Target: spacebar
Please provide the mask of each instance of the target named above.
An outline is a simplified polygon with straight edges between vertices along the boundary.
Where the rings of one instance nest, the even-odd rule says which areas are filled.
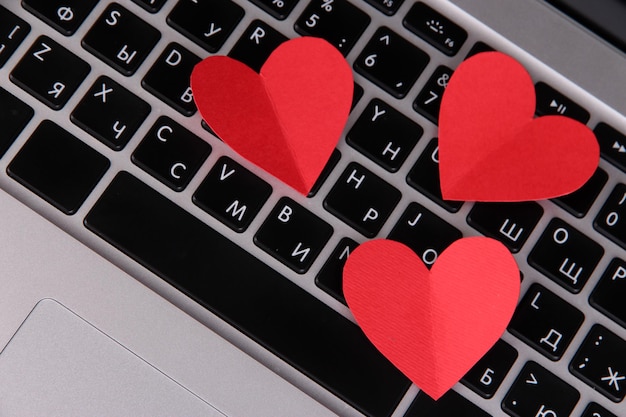
[[[357,326],[229,240],[128,173],[120,172],[85,218],[85,224],[92,231],[176,287],[348,403],[368,416],[389,416],[410,384],[408,380],[387,361],[367,340]]]

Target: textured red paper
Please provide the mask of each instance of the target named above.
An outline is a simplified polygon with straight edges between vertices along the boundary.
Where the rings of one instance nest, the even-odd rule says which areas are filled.
[[[546,116],[533,119],[535,108],[535,92],[531,78],[522,65],[512,58],[499,52],[487,52],[478,54],[463,62],[452,75],[442,99],[439,123],[439,165],[442,195],[445,199],[454,200],[507,202],[546,199],[568,194],[580,188],[594,173],[599,161],[599,146],[593,132],[583,124],[563,116]]]
[[[303,194],[308,194],[336,146],[349,114],[353,91],[353,80],[351,68],[339,51],[326,41],[318,38],[303,37],[287,41],[279,46],[270,56],[258,74],[244,64],[225,56],[213,56],[207,58],[194,67],[191,77],[191,86],[195,102],[203,118],[217,135],[243,157],[264,169]]]
[[[430,271],[412,250],[400,243],[389,240],[373,240],[360,245],[348,258],[343,271],[343,288],[346,300],[357,322],[369,339],[392,363],[429,396],[436,400],[455,384],[497,341],[508,325],[518,300],[520,288],[519,270],[510,252],[500,242],[482,236],[457,240],[441,254]]]

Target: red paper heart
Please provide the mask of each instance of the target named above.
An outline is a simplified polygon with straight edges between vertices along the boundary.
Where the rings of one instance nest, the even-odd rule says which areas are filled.
[[[305,195],[309,192],[327,162],[339,139],[349,114],[353,91],[353,80],[351,68],[338,50],[320,38],[302,37],[284,42],[270,55],[258,74],[244,64],[225,56],[213,56],[207,58],[194,67],[191,77],[191,86],[195,102],[203,118],[218,136],[242,156],[267,171]]]
[[[445,199],[473,201],[520,201],[546,199],[568,194],[580,188],[594,173],[599,161],[599,146],[593,132],[583,124],[563,116],[546,116],[533,119],[535,108],[535,92],[531,78],[522,65],[510,57],[498,52],[488,52],[476,55],[463,62],[452,75],[442,98],[439,122],[439,165],[442,195]]]
[[[518,300],[520,287],[519,270],[510,252],[500,243],[492,239],[481,237],[459,239],[441,253],[430,271],[412,250],[400,243],[389,240],[373,240],[360,245],[348,258],[343,271],[343,287],[345,298],[357,322],[369,339],[394,365],[427,394],[436,400],[455,384],[497,341],[508,325]]]

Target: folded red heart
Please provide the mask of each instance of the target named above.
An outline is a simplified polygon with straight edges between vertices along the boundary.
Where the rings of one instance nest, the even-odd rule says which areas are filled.
[[[459,239],[441,253],[430,271],[415,253],[403,244],[389,240],[375,240],[364,243],[355,249],[346,262],[343,274],[343,290],[347,303],[357,322],[371,342],[402,372],[421,389],[435,400],[439,398],[466,374],[468,370],[495,344],[508,325],[518,300],[520,288],[519,270],[511,253],[498,241],[483,237]]]
[[[512,58],[499,52],[486,52],[474,56],[463,62],[454,72],[443,95],[439,120],[439,165],[442,195],[446,199],[453,200],[505,202],[548,199],[571,193],[581,187],[594,173],[599,161],[599,146],[593,132],[583,124],[563,116],[548,116],[533,118],[535,107],[535,92],[531,78],[522,65]]]
[[[191,77],[191,86],[194,99],[202,117],[220,138],[242,156],[305,195],[310,191],[337,144],[349,114],[353,91],[353,80],[351,68],[339,51],[326,41],[318,38],[302,37],[284,42],[270,55],[258,74],[244,64],[225,56],[213,56],[207,58],[194,67]]]

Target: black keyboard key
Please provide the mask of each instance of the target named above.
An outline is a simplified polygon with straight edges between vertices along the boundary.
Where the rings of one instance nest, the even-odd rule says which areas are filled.
[[[576,217],[581,218],[585,216],[602,189],[608,179],[608,174],[600,168],[598,168],[593,175],[583,186],[573,193],[557,198],[553,200],[556,204],[560,206]]]
[[[351,107],[351,112],[362,97],[364,93],[364,91],[363,87],[362,87],[356,83],[354,83],[353,96]]]
[[[122,150],[149,114],[151,109],[147,103],[111,79],[105,76],[100,76],[72,113],[71,118],[72,122],[114,150]]]
[[[475,203],[467,218],[467,222],[478,231],[487,236],[501,241],[511,252],[516,253],[520,250],[544,213],[541,206],[534,202],[522,202],[520,203]]]
[[[370,4],[382,12],[389,16],[394,15],[402,4],[404,0],[365,0]]]
[[[421,154],[418,160],[409,173],[407,177],[407,183],[447,210],[454,213],[460,209],[463,203],[460,201],[443,200],[441,193],[439,174],[438,145],[436,139],[433,139]]]
[[[315,215],[285,196],[276,205],[254,237],[255,244],[298,273],[305,273],[310,267],[328,241],[333,232],[333,228]]]
[[[51,39],[45,36],[40,36],[10,74],[10,80],[53,109],[58,110],[62,108],[87,76],[91,69],[87,63]]]
[[[156,13],[162,8],[166,1],[167,0],[133,0],[134,2],[142,7],[146,10],[151,13]]]
[[[571,292],[578,293],[583,287],[604,254],[604,249],[597,243],[560,219],[552,219],[528,257],[529,264]]]
[[[23,185],[66,214],[70,215],[76,212],[107,170],[110,164],[108,159],[98,153],[81,141],[50,121],[44,120],[29,139],[9,165],[7,171],[9,175]]]
[[[475,55],[480,53],[487,52],[495,51],[495,49],[489,45],[481,41],[479,41],[474,44],[470,50],[465,58],[466,59],[467,59]]]
[[[532,284],[519,304],[509,325],[508,330],[534,348],[545,356],[554,361],[559,360],[571,342],[584,320],[584,315],[577,309],[562,299],[538,284]]]
[[[592,401],[587,407],[583,413],[581,417],[617,417],[616,415],[610,412],[603,407],[596,403]]]
[[[147,90],[185,116],[192,116],[197,110],[193,97],[190,85],[190,79],[191,73],[195,65],[201,61],[201,59],[177,43],[171,43],[166,48],[150,69],[142,81],[142,86]]]
[[[222,156],[213,167],[193,196],[194,203],[232,229],[238,232],[245,231],[272,193],[272,187],[267,183],[239,164],[226,156]]]
[[[430,59],[427,54],[386,27],[380,27],[373,36],[355,62],[354,67],[356,71],[370,80],[396,98],[404,98],[425,68]]]
[[[291,12],[299,0],[250,0],[255,4],[261,8],[274,17],[280,20],[284,20]]]
[[[410,119],[381,100],[373,99],[368,105],[355,124],[346,135],[346,142],[390,172],[396,172],[402,165],[422,135],[423,129]]]
[[[624,52],[626,52],[626,28],[623,24],[626,19],[626,5],[623,1],[607,0],[596,0],[592,2],[584,0],[547,0],[569,16]]]
[[[579,392],[568,384],[533,361],[529,361],[524,366],[502,403],[502,409],[513,417],[541,417],[570,416],[580,397]]]
[[[467,32],[462,28],[424,3],[418,2],[410,9],[403,22],[407,28],[445,54],[452,56],[458,52],[467,38]]]
[[[1,158],[34,115],[33,109],[15,97],[10,93],[0,87],[0,126],[3,126],[0,130],[0,156]]]
[[[490,415],[454,391],[450,390],[437,401],[433,400],[423,392],[419,393],[403,417],[491,417]]]
[[[594,389],[598,391],[614,402],[621,402],[626,394],[626,354],[626,341],[599,324],[595,324],[591,329],[570,364],[570,371],[575,375]]]
[[[427,266],[431,266],[436,260],[439,255],[451,244],[462,237],[462,233],[457,229],[417,203],[413,202],[407,208],[398,222],[388,236],[389,239],[403,243],[411,248],[422,260]]]
[[[342,303],[347,305],[343,292],[342,284],[343,268],[351,252],[358,246],[357,242],[349,238],[343,238],[334,250],[331,255],[315,278],[316,285]]]
[[[201,120],[201,126],[202,128],[216,137],[216,139],[221,140],[220,138],[215,135],[215,134],[208,124],[203,120]]]
[[[345,0],[312,0],[299,18],[295,24],[295,30],[302,35],[318,37],[323,38],[336,47],[344,56],[348,54],[356,42],[369,24],[370,20],[369,16],[362,11]]]
[[[445,66],[439,66],[435,71],[415,100],[413,104],[414,109],[433,123],[438,125],[439,114],[442,96],[449,80],[452,74],[452,70]]]
[[[114,69],[127,76],[134,74],[161,37],[160,32],[123,7],[116,3],[112,3],[105,10],[82,40],[82,46]]]
[[[594,130],[594,134],[595,134],[600,146],[601,156],[610,162],[624,172],[626,172],[626,135],[623,134],[605,123],[599,123]]]
[[[235,45],[228,55],[232,58],[244,63],[258,73],[270,54],[282,43],[285,42],[288,38],[265,23],[259,20],[255,20],[250,25]]]
[[[626,299],[626,262],[618,258],[614,258],[603,274],[589,299],[590,304],[597,309],[625,328],[626,328],[626,308],[624,308],[624,303]]]
[[[27,10],[64,35],[69,36],[76,31],[98,2],[98,0],[22,0],[22,6]]]
[[[30,25],[20,18],[0,5],[0,68],[2,68],[11,56],[26,37],[30,31]]]
[[[619,183],[615,187],[600,211],[594,221],[594,228],[605,236],[612,240],[623,248],[626,248],[626,215],[626,184]]]
[[[539,82],[535,85],[536,95],[536,112],[539,116],[548,115],[563,115],[579,121],[584,124],[589,120],[590,116],[589,112],[573,101],[558,91],[543,82]]]
[[[244,10],[230,0],[179,0],[177,4],[167,18],[167,23],[188,38],[209,52],[214,53],[220,49],[244,15]]]
[[[336,149],[334,149],[329,159],[325,165],[322,171],[307,195],[308,198],[314,197],[320,189],[332,172],[339,161],[341,157],[341,153]]]
[[[167,117],[161,116],[156,122],[136,149],[132,155],[132,161],[144,170],[174,190],[179,191],[184,189],[211,152],[211,147],[207,142],[193,134],[177,123]]]
[[[350,163],[324,200],[324,207],[330,212],[367,237],[374,237],[383,225],[401,198],[401,194],[398,190],[358,164]]]
[[[410,384],[369,342],[357,326],[263,263],[170,201],[124,171],[117,176],[85,219],[87,227],[119,249],[197,301],[202,305],[368,416],[375,417],[389,416]]]
[[[502,340],[498,340],[494,346],[482,357],[462,379],[461,382],[479,395],[484,398],[492,398],[495,393],[510,370],[518,355],[517,351],[510,345]]]

